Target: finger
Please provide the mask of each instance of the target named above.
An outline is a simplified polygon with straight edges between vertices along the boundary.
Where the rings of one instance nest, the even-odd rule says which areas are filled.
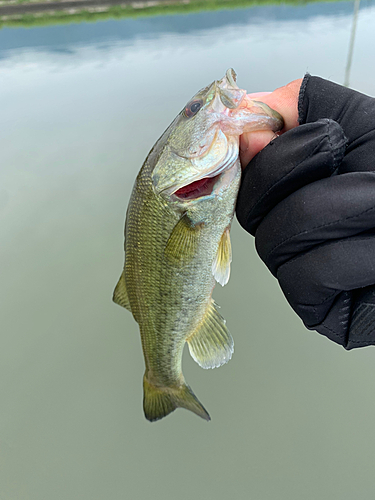
[[[263,97],[271,94],[271,92],[257,92],[255,93],[247,94],[247,97],[251,99],[258,100]]]
[[[259,92],[246,95],[251,99],[260,100],[277,111],[283,116],[284,122],[284,127],[281,133],[291,129],[298,125],[298,97],[302,79],[298,79],[281,88],[277,89],[273,92]],[[270,131],[263,131],[259,132],[252,132],[243,134],[240,138],[240,159],[243,170],[259,151],[260,151],[274,138],[275,134]]]
[[[258,152],[262,150],[270,141],[276,137],[275,132],[268,130],[245,133],[240,137],[240,161],[243,170],[245,168]]]
[[[284,122],[284,126],[283,130],[284,132],[298,126],[298,103],[299,95],[302,79],[298,79],[289,83],[285,86],[279,88],[270,94],[263,96],[262,101],[272,108],[279,112],[283,116]]]

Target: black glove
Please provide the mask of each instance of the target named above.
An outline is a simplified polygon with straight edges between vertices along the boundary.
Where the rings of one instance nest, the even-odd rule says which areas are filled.
[[[348,349],[375,344],[375,99],[317,77],[306,75],[302,84],[299,99],[299,126],[278,137],[257,154],[244,171],[236,209],[237,217],[243,228],[255,236],[257,251],[279,283],[289,303],[309,329],[314,329]]]

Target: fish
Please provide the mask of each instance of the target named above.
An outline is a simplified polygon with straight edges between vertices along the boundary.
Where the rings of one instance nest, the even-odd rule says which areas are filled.
[[[199,91],[183,108],[152,148],[137,176],[127,209],[125,228],[125,259],[124,268],[113,294],[113,301],[131,312],[139,326],[145,363],[143,410],[148,421],[158,421],[179,407],[187,409],[208,421],[211,417],[184,379],[181,366],[183,349],[186,342],[193,359],[204,369],[219,367],[230,360],[234,351],[233,339],[211,295],[217,282],[224,286],[229,280],[232,257],[230,231],[241,175],[239,156],[239,137],[242,133],[266,129],[277,131],[283,127],[283,117],[263,103],[251,100],[237,84],[235,70],[228,69],[225,76]]]

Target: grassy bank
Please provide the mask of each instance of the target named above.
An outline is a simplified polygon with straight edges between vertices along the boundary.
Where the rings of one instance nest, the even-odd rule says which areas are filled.
[[[82,8],[63,10],[63,7],[47,12],[39,12],[35,14],[23,14],[21,10],[19,13],[5,16],[1,14],[1,6],[0,9],[0,28],[7,27],[27,27],[86,22],[94,22],[107,19],[133,18],[150,16],[169,15],[228,9],[249,7],[253,6],[276,5],[284,4],[289,5],[301,5],[314,2],[319,2],[323,0],[191,0],[183,2],[179,1],[173,2],[145,2],[143,4],[118,5],[112,6],[109,4],[98,7]],[[22,4],[37,3],[34,1],[22,0]],[[51,7],[46,4],[46,9]],[[327,0],[330,1],[340,1],[338,0]]]

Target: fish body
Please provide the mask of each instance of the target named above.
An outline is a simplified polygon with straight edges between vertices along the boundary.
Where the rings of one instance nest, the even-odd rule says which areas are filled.
[[[226,284],[230,275],[231,251],[229,232],[240,181],[239,136],[244,130],[279,129],[283,126],[281,117],[265,105],[247,100],[245,91],[237,87],[234,70],[228,70],[225,77],[198,92],[179,114],[151,150],[137,177],[128,206],[125,227],[125,261],[124,270],[114,292],[114,301],[130,310],[139,325],[145,362],[144,389],[144,410],[146,418],[151,421],[160,419],[178,407],[184,407],[209,421],[209,415],[186,383],[181,370],[182,353],[186,341],[194,360],[204,368],[214,368],[226,363],[233,354],[233,340],[211,297],[216,282]]]

